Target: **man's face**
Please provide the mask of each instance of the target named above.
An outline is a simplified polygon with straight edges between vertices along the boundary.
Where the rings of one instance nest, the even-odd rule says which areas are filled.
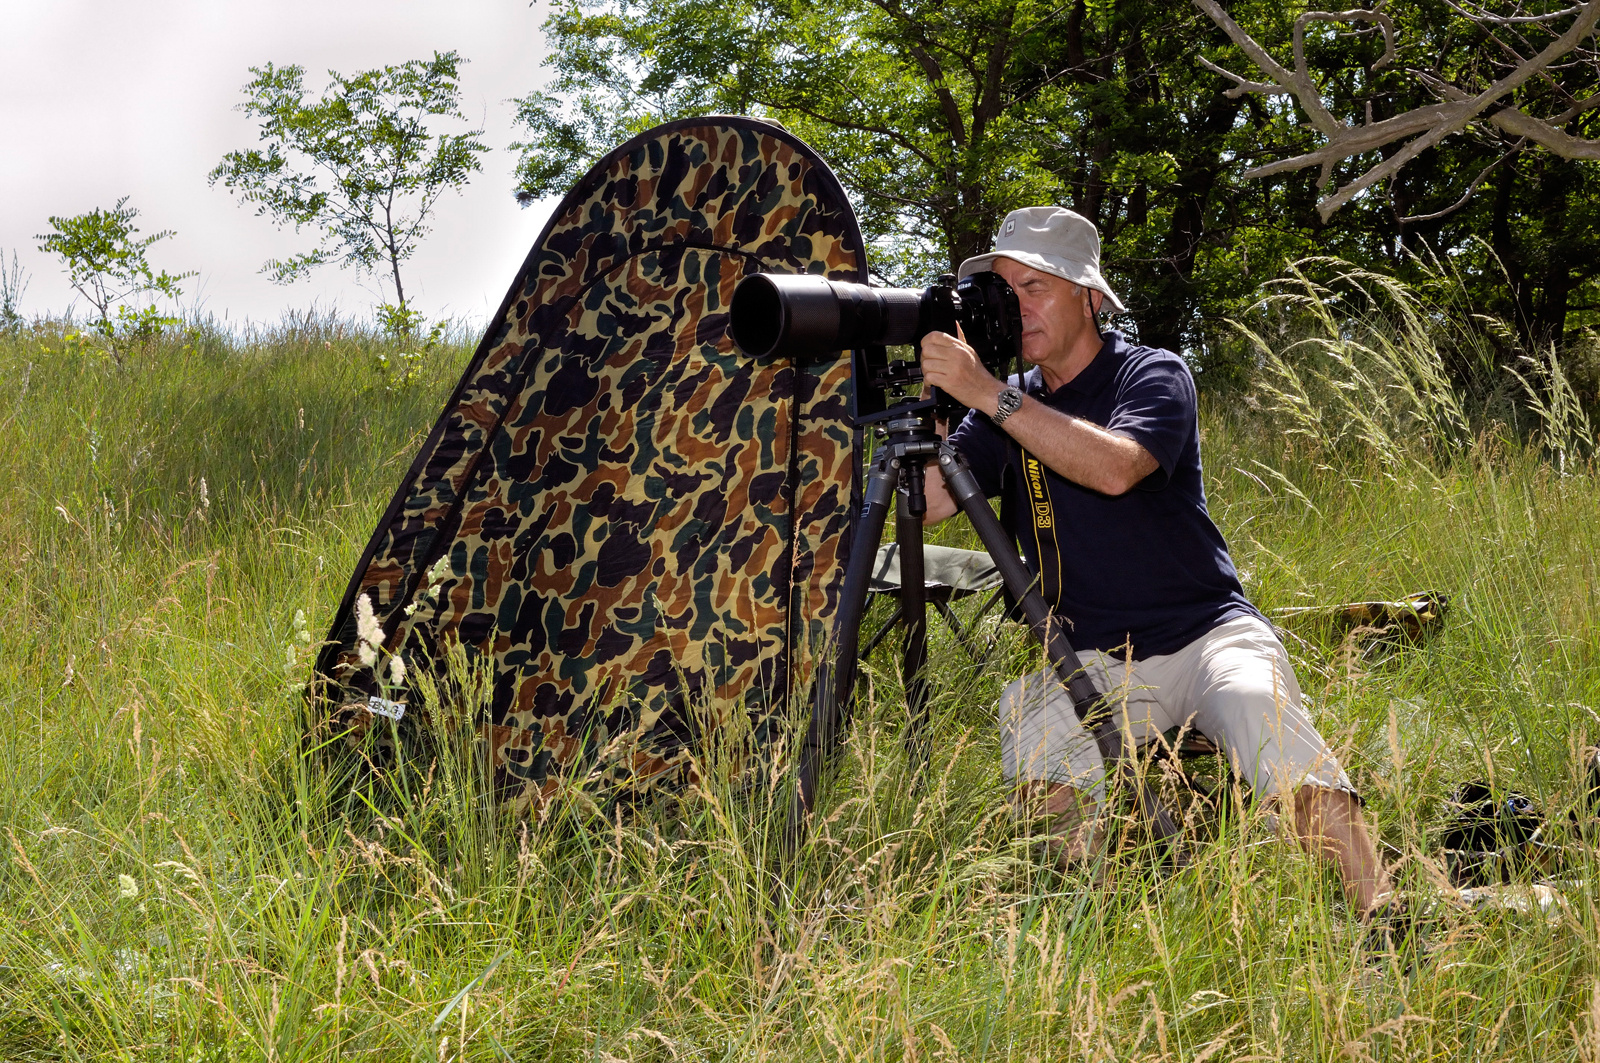
[[[1024,359],[1032,364],[1062,364],[1087,333],[1094,335],[1096,348],[1099,344],[1089,289],[1007,258],[996,258],[992,267],[1016,291],[1019,301],[1023,328],[1022,351]]]

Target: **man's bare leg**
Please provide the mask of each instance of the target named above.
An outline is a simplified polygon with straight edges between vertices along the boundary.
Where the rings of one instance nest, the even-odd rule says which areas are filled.
[[[1051,855],[1057,866],[1063,869],[1097,855],[1101,847],[1103,832],[1096,830],[1096,802],[1092,794],[1065,784],[1033,780],[1021,782],[1014,796],[1019,814],[1041,819],[1048,834],[1047,842]]]
[[[1392,884],[1378,856],[1370,831],[1354,796],[1342,791],[1308,785],[1301,787],[1295,795],[1295,831],[1307,850],[1331,859],[1337,864],[1348,899],[1364,917],[1392,891]]]

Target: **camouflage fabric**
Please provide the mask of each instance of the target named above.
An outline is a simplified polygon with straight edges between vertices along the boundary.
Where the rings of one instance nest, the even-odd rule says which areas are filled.
[[[745,712],[759,730],[803,687],[831,616],[843,571],[853,471],[848,359],[830,355],[816,364],[757,363],[736,352],[724,329],[737,280],[752,272],[807,272],[864,282],[864,246],[849,203],[827,166],[781,127],[748,119],[716,118],[675,122],[641,135],[602,159],[556,210],[379,526],[358,566],[319,664],[324,706],[335,723],[358,734],[370,724],[369,694],[415,702],[414,692],[383,686],[389,654],[403,655],[413,678],[455,640],[493,670],[492,716],[482,720],[497,789],[509,800],[535,800],[556,773],[594,765],[600,750],[624,733],[636,737],[618,770],[634,780],[658,778],[685,763],[697,727],[724,725]],[[368,599],[384,640],[375,665],[363,663],[357,636],[357,595]]]

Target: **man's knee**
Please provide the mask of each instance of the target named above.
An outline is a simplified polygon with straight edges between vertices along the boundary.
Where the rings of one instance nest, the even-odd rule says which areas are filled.
[[[1350,788],[1347,777],[1306,711],[1297,685],[1276,674],[1276,666],[1263,661],[1257,669],[1233,671],[1228,680],[1209,689],[1193,724],[1223,747],[1235,771],[1255,788],[1291,792],[1305,783],[1342,790]]]
[[[1003,773],[1007,778],[1070,784],[1081,789],[1097,790],[1104,768],[1096,744],[1077,717],[1068,693],[1051,672],[1026,675],[1007,687],[998,704]]]

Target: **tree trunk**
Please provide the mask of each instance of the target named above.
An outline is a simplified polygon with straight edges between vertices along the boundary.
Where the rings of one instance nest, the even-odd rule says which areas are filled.
[[[1526,298],[1525,265],[1511,233],[1510,220],[1516,184],[1516,171],[1512,164],[1503,165],[1496,177],[1496,193],[1491,222],[1491,246],[1506,274],[1514,323],[1519,333],[1526,337],[1531,333],[1532,315]]]
[[[945,224],[950,263],[950,272],[955,273],[964,259],[990,251],[996,219],[991,216],[993,212],[983,208],[983,190],[981,185],[968,183],[961,187],[958,198],[963,206],[951,215]]]
[[[1173,203],[1171,225],[1164,241],[1161,267],[1154,280],[1154,290],[1141,300],[1148,306],[1139,321],[1139,338],[1143,344],[1179,352],[1183,350],[1197,310],[1193,281],[1194,264],[1203,239],[1206,211],[1223,165],[1216,152],[1207,151],[1209,162],[1190,168],[1164,195]],[[1196,129],[1200,143],[1218,143],[1231,128],[1243,104],[1215,91]]]
[[[391,247],[391,262],[393,279],[396,290],[398,307],[403,312],[407,309],[407,305],[402,283],[398,258]]]
[[[1540,181],[1541,207],[1540,229],[1544,251],[1532,340],[1537,344],[1561,343],[1564,338],[1568,306],[1573,285],[1569,249],[1572,241],[1568,232],[1571,203],[1569,195],[1572,165],[1555,160],[1544,160]]]

